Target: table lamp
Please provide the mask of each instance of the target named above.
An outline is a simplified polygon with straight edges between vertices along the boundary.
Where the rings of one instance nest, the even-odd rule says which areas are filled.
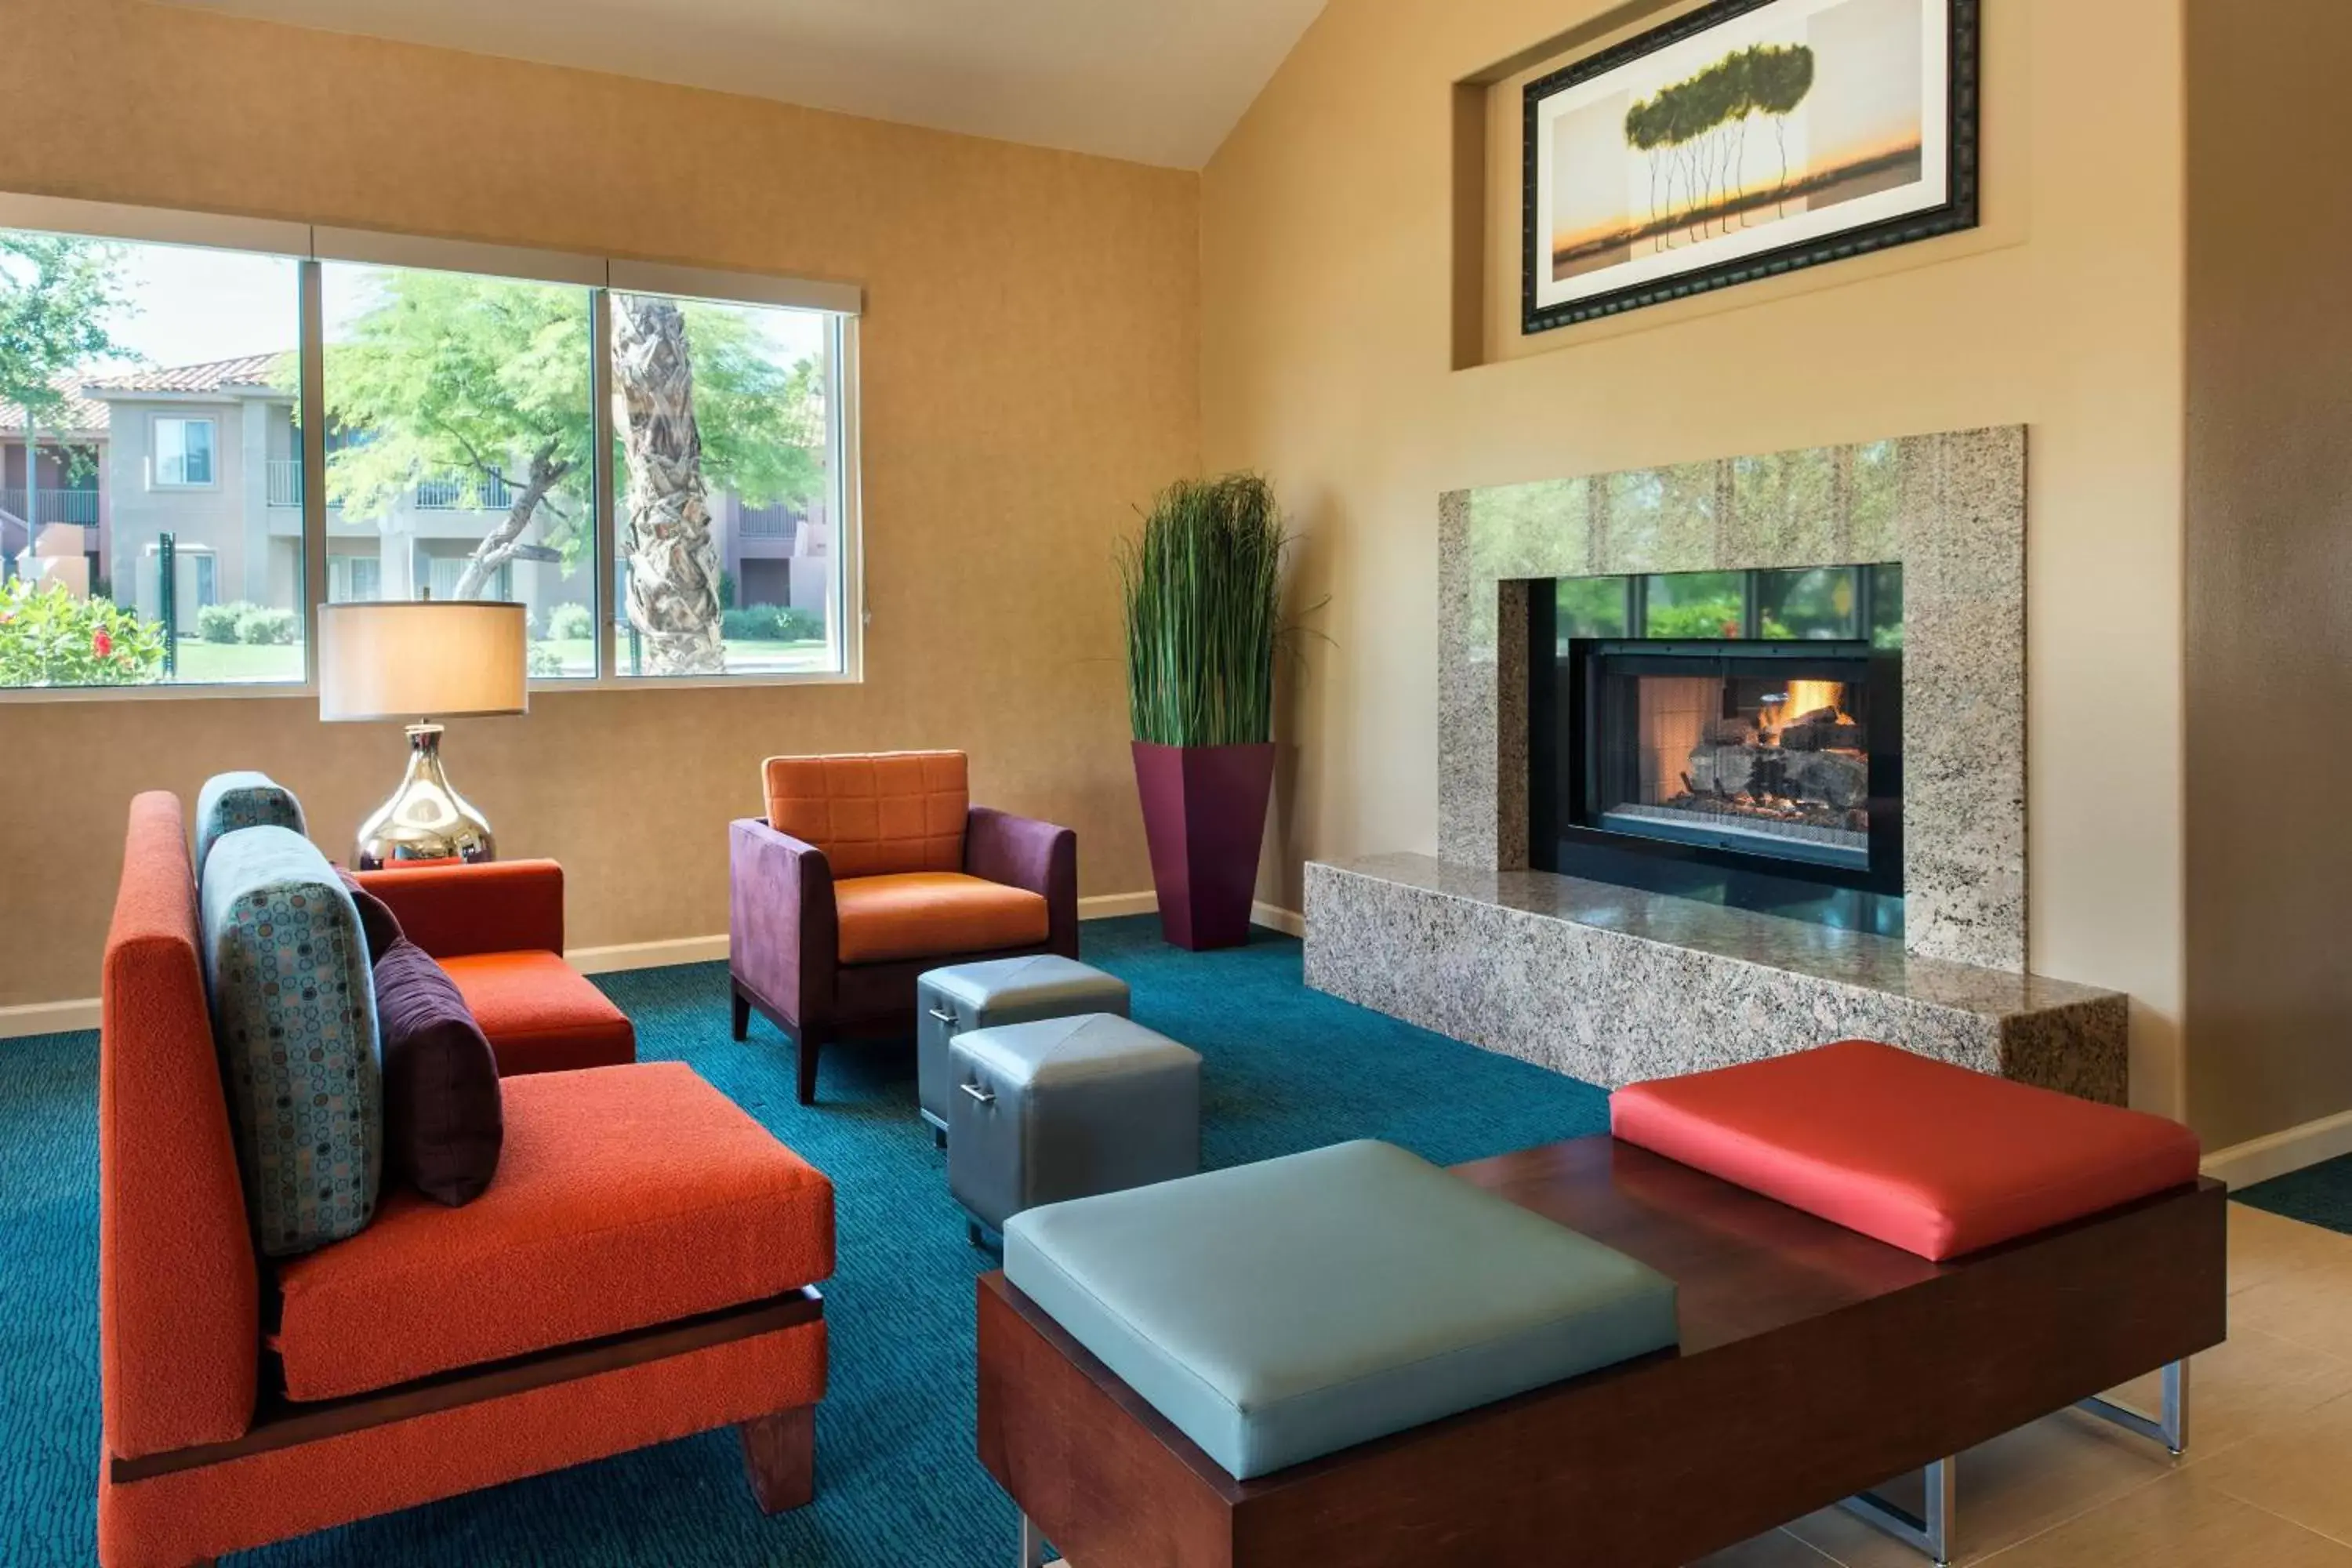
[[[354,864],[366,870],[402,861],[494,859],[490,826],[447,782],[438,751],[443,726],[428,718],[522,714],[528,708],[528,631],[524,606],[514,603],[415,600],[323,605],[319,618],[320,714],[323,721],[405,720],[410,752],[404,777],[394,794],[359,830]]]

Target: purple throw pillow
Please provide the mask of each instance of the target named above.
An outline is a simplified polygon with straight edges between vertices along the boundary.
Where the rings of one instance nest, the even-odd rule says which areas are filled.
[[[404,933],[395,915],[384,901],[365,889],[352,871],[339,865],[333,868],[357,906],[363,939],[371,964],[380,963],[394,943],[404,939]]]
[[[469,1203],[488,1187],[495,1173],[503,1140],[502,1100],[494,1054],[453,981],[429,955],[405,938],[396,938],[374,967],[373,977],[382,1042],[387,1174],[406,1181],[425,1195],[452,1207]]]

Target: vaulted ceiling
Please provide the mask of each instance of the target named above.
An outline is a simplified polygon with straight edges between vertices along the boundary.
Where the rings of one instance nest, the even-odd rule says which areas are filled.
[[[165,0],[197,8],[698,86],[892,121],[1177,167],[1203,164],[1323,5],[1325,0]]]

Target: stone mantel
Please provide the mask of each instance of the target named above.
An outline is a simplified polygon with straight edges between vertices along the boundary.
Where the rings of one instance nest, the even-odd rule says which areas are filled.
[[[1894,940],[1537,871],[1486,871],[1413,854],[1307,866],[1306,982],[1314,987],[1420,1026],[1605,1087],[1717,1067],[1855,1037],[1884,1040],[1928,1056],[2114,1104],[2126,1100],[2128,1005],[2120,993],[1919,956]]]
[[[1449,862],[1492,872],[1528,867],[1527,630],[1529,583],[1562,577],[1894,563],[1903,565],[1906,942],[1914,954],[2021,973],[2026,959],[2025,624],[2026,430],[2011,426],[1449,493],[1440,500],[1439,854]]]

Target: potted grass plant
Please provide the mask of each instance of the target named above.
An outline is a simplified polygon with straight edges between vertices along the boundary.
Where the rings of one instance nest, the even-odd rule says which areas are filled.
[[[1179,480],[1156,498],[1139,533],[1120,551],[1134,762],[1164,935],[1176,945],[1195,951],[1240,945],[1246,941],[1275,757],[1272,737],[1274,672],[1279,632],[1281,570],[1287,542],[1270,485],[1257,475],[1235,474],[1208,480]]]

